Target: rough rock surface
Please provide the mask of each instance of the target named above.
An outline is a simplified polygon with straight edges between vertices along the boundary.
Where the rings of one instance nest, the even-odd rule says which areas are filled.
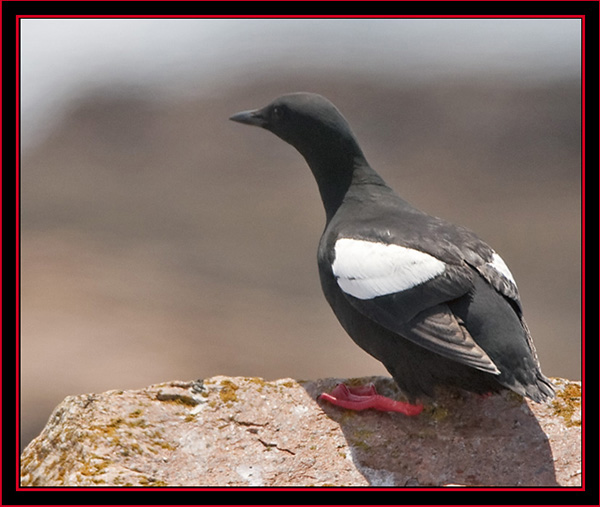
[[[192,382],[173,381],[134,391],[116,391],[67,397],[54,411],[42,433],[24,450],[21,459],[21,486],[401,486],[493,485],[498,486],[579,486],[581,482],[581,383],[556,379],[558,398],[547,404],[534,404],[510,392],[487,397],[444,392],[417,417],[371,411],[351,412],[315,400],[320,392],[331,390],[340,379],[299,382],[288,378],[269,382],[259,378],[225,377],[220,376]],[[374,382],[380,393],[399,398],[395,384],[385,377],[347,380],[351,384]]]

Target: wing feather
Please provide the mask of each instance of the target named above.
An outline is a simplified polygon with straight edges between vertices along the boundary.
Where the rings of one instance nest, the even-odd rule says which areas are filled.
[[[493,374],[500,373],[498,368],[444,303],[465,295],[471,290],[474,272],[466,263],[462,266],[450,265],[427,253],[397,245],[341,237],[335,244],[335,256],[332,266],[332,271],[342,292],[355,309],[384,327],[415,343],[443,356]]]

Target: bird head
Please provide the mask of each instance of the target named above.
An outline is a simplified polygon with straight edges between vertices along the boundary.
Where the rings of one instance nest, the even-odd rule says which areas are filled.
[[[343,150],[346,155],[355,155],[361,153],[349,124],[339,111],[330,101],[318,94],[301,92],[282,95],[263,108],[254,110],[244,111],[231,116],[230,120],[244,124],[258,126],[270,131],[294,147],[309,160],[314,152],[327,153]]]

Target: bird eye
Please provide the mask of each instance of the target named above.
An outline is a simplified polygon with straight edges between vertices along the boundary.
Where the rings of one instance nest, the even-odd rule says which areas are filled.
[[[278,120],[282,119],[284,115],[284,111],[282,107],[276,106],[275,106],[272,111],[273,117]]]

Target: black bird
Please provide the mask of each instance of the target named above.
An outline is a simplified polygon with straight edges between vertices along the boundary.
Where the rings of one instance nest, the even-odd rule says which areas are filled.
[[[410,415],[420,412],[423,406],[414,404],[418,398],[434,396],[434,386],[447,385],[482,394],[496,392],[508,388],[537,402],[553,398],[553,385],[542,373],[530,333],[525,322],[516,282],[501,257],[471,231],[420,211],[398,196],[369,165],[347,121],[333,104],[319,94],[294,93],[279,97],[264,108],[235,114],[230,119],[237,122],[265,128],[296,148],[306,160],[317,182],[326,215],[326,225],[318,247],[318,267],[323,292],[342,326],[357,344],[384,364],[411,403],[407,404],[390,403],[371,388],[351,389],[341,386],[325,399],[342,406],[356,409],[373,408],[401,411]]]

